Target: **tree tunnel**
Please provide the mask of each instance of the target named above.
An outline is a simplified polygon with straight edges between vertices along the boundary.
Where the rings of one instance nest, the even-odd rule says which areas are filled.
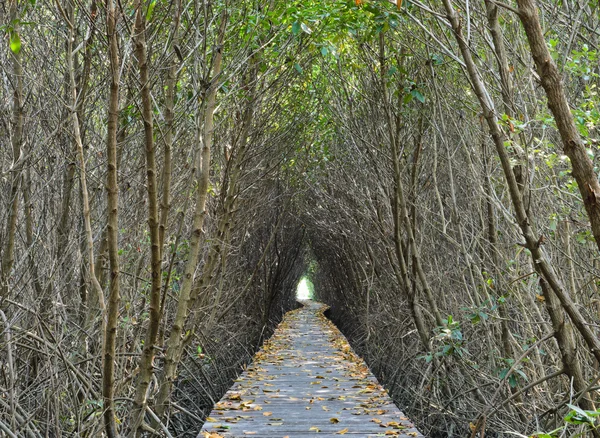
[[[3,46],[0,56],[0,436],[77,436],[86,437],[197,436],[207,415],[286,314],[299,307],[298,299],[312,298],[329,306],[328,314],[397,402],[427,436],[597,436],[600,347],[600,238],[598,4],[572,0],[444,1],[329,0],[98,1],[12,2],[0,6]]]

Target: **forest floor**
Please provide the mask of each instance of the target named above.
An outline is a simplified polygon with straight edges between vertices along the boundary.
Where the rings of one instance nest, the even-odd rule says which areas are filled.
[[[327,306],[311,301],[304,301],[304,307],[288,313],[271,338],[255,356],[252,363],[236,381],[234,385],[216,405],[207,419],[200,435],[207,438],[257,436],[261,437],[296,438],[312,436],[329,437],[348,435],[367,437],[387,436],[408,437],[422,437],[412,423],[398,408],[372,374],[364,361],[353,352],[345,337],[323,314]]]

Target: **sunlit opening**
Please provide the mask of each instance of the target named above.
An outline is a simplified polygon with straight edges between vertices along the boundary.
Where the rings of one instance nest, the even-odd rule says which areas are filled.
[[[297,286],[297,299],[300,300],[307,300],[312,298],[312,285],[309,280],[305,277],[303,277],[299,282]]]

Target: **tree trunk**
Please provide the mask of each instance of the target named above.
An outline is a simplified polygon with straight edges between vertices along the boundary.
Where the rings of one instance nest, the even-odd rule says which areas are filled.
[[[144,142],[147,179],[148,225],[150,237],[151,253],[151,280],[149,314],[149,319],[142,352],[139,364],[139,374],[137,380],[133,404],[131,437],[140,435],[147,402],[147,392],[153,373],[153,364],[155,352],[155,345],[160,324],[161,278],[161,250],[160,246],[157,189],[157,171],[154,139],[153,110],[151,96],[146,41],[146,14],[144,3],[140,0],[136,0],[134,4],[135,14],[134,36],[135,54],[138,63],[142,105],[141,109],[144,128]]]
[[[14,84],[13,95],[12,126],[13,130],[11,138],[12,150],[12,163],[9,213],[3,238],[4,243],[0,268],[0,306],[2,306],[2,300],[8,297],[11,272],[14,264],[14,250],[19,204],[19,189],[22,177],[21,148],[23,137],[24,114],[22,54],[20,50],[16,52],[10,51],[10,57],[12,61],[13,77],[12,84]],[[17,35],[19,34],[17,0],[12,0],[10,4],[10,21],[15,23],[11,32]]]
[[[120,71],[118,47],[117,24],[120,9],[115,6],[113,0],[107,0],[106,4],[107,16],[107,25],[108,53],[110,65],[110,89],[108,103],[108,124],[106,145],[107,151],[107,197],[108,211],[106,239],[110,269],[109,297],[107,315],[106,329],[104,333],[103,358],[103,372],[102,391],[104,403],[104,423],[107,437],[112,438],[119,436],[115,419],[114,404],[114,374],[116,355],[116,338],[120,299],[120,273],[118,249],[118,181],[117,135],[119,118]]]
[[[548,100],[548,106],[553,114],[562,140],[565,154],[569,157],[572,167],[572,173],[576,181],[591,224],[591,229],[598,248],[600,249],[600,184],[594,170],[594,165],[588,155],[579,133],[569,106],[560,73],[550,54],[540,23],[535,0],[516,0],[519,7],[519,17],[523,26],[529,42],[530,48],[542,86],[546,93]]]
[[[203,225],[207,214],[206,205],[208,194],[211,153],[214,129],[214,113],[216,105],[216,96],[220,83],[220,78],[222,59],[222,45],[224,37],[227,18],[224,13],[222,20],[213,62],[213,77],[210,87],[207,92],[201,155],[200,156],[200,170],[197,177],[198,187],[196,198],[196,205],[193,217],[193,227],[190,239],[190,254],[186,264],[176,313],[169,337],[166,342],[166,353],[163,374],[159,383],[159,392],[156,403],[156,412],[159,417],[164,415],[173,384],[176,378],[177,368],[183,352],[184,342],[182,336],[189,310],[194,302],[192,295],[194,276],[197,266],[200,247],[204,236]]]

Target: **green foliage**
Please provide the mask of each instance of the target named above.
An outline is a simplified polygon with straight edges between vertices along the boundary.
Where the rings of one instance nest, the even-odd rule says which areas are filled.
[[[528,381],[527,375],[524,372],[519,365],[513,368],[515,360],[511,358],[501,358],[502,363],[503,364],[496,368],[497,377],[501,380],[507,379],[508,383],[511,388],[517,388],[522,381]],[[510,371],[510,375],[508,374]]]
[[[10,50],[15,54],[19,54],[21,50],[21,46],[22,46],[20,37],[17,31],[13,30],[10,33]]]
[[[424,359],[428,363],[432,361],[434,356],[439,357],[457,355],[455,356],[462,357],[469,352],[464,346],[464,341],[463,334],[461,330],[459,322],[454,321],[453,316],[449,314],[444,326],[438,326],[435,330],[437,334],[432,338],[440,344],[436,351],[427,354],[418,358]]]
[[[532,435],[528,438],[556,438],[561,436],[578,437],[588,436],[593,431],[598,429],[598,418],[600,418],[600,410],[593,411],[589,410],[584,410],[577,406],[572,404],[567,404],[570,410],[564,418],[564,425],[550,432],[539,432]],[[569,431],[569,426],[574,426],[578,429]]]
[[[146,15],[146,21],[151,21],[152,17],[157,1],[158,0],[151,0],[148,5]]]

